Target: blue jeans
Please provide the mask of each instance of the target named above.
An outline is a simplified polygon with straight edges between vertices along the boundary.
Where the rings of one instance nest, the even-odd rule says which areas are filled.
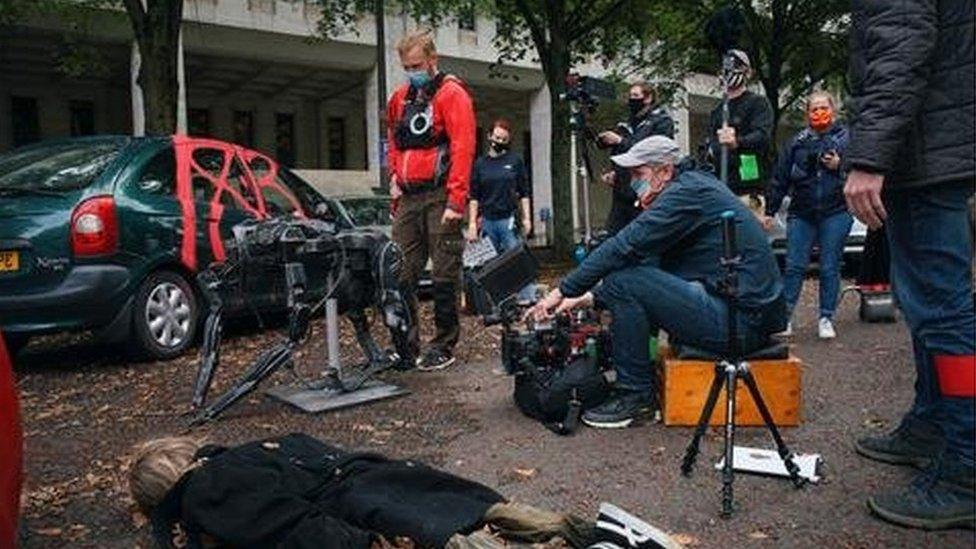
[[[972,290],[972,237],[969,232],[967,198],[973,194],[972,182],[961,182],[886,192],[885,205],[888,215],[886,230],[890,245],[893,291],[912,335],[916,369],[915,400],[904,421],[914,421],[941,431],[946,439],[947,451],[969,465],[974,463],[976,427],[973,395],[945,395],[944,379],[946,357],[957,362],[951,367],[960,367],[959,360],[970,369],[974,363],[976,322]]]
[[[843,256],[843,248],[853,222],[851,215],[845,211],[837,213],[816,221],[810,221],[797,216],[790,216],[788,220],[787,235],[787,253],[784,280],[784,294],[791,316],[798,300],[814,243],[820,241],[819,271],[820,281],[819,295],[820,317],[832,319],[836,308],[839,294],[841,261]]]
[[[612,354],[617,376],[616,386],[624,390],[641,391],[652,390],[655,386],[649,355],[649,337],[660,329],[666,330],[672,340],[720,354],[726,351],[728,326],[727,304],[724,299],[709,293],[701,283],[687,281],[651,265],[637,265],[613,273],[605,278],[600,293],[601,304],[612,312],[611,332],[613,336]],[[785,309],[779,301],[779,307],[769,307],[770,311],[779,312],[739,311],[737,329],[740,348],[747,353],[762,347],[768,342],[768,334],[781,330],[785,327]]]
[[[484,218],[482,226],[482,232],[487,236],[498,253],[501,253],[520,244],[521,240],[516,233],[514,217],[505,218],[495,220]],[[535,295],[536,291],[535,284],[529,283],[520,290],[518,297],[519,301],[535,301]]]

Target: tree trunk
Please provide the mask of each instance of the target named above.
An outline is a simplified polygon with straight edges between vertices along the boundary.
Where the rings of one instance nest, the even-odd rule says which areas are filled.
[[[148,0],[144,10],[137,0],[126,3],[141,56],[141,62],[137,81],[143,91],[146,128],[147,135],[166,135],[175,133],[177,126],[177,109],[179,94],[178,73],[178,49],[183,0]]]
[[[557,257],[568,258],[575,244],[576,236],[573,229],[574,221],[572,215],[572,191],[570,183],[571,170],[569,166],[570,128],[569,120],[570,112],[568,104],[559,97],[566,89],[565,79],[570,67],[570,55],[565,40],[557,36],[551,36],[550,62],[546,68],[547,83],[550,91],[552,136],[550,146],[552,205],[554,234],[553,239],[554,250]]]

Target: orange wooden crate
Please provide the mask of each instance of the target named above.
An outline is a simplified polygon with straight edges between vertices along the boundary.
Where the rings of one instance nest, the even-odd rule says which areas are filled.
[[[714,362],[695,360],[680,360],[670,357],[669,349],[664,348],[661,354],[663,358],[662,373],[663,380],[662,400],[664,423],[669,426],[693,426],[697,424],[714,376],[715,367]],[[756,361],[750,361],[750,368],[776,424],[782,426],[796,426],[800,424],[802,405],[801,376],[802,362],[792,354],[788,359]],[[737,386],[735,424],[743,426],[763,426],[762,418],[744,382],[740,380]],[[723,382],[723,390],[720,394],[710,421],[712,426],[724,424],[726,401]]]

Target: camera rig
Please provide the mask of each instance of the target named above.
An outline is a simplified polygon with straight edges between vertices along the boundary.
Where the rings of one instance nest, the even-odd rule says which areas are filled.
[[[358,375],[343,380],[338,365],[338,334],[329,334],[329,353],[333,366],[327,372],[324,387],[343,394],[359,389],[374,375],[390,367],[405,369],[412,365],[413,359],[407,336],[413,322],[398,280],[403,254],[396,244],[379,232],[364,230],[337,230],[333,224],[311,219],[274,218],[269,220],[246,221],[233,228],[233,238],[226,243],[228,261],[210,266],[198,274],[198,280],[209,306],[209,314],[205,322],[200,364],[194,385],[192,406],[199,411],[191,425],[198,425],[211,420],[256,388],[260,382],[282,366],[293,370],[292,354],[308,337],[310,318],[325,305],[336,303],[336,313],[345,315],[353,325],[357,340],[366,357]],[[273,285],[284,284],[289,318],[286,339],[261,354],[242,377],[229,390],[202,409],[219,362],[224,308],[226,302],[249,303],[248,294],[254,279],[269,280]],[[368,309],[377,309],[391,334],[394,350],[382,350],[369,332]],[[277,291],[271,294],[279,297],[283,292]],[[315,280],[318,284],[310,285],[308,280]]]

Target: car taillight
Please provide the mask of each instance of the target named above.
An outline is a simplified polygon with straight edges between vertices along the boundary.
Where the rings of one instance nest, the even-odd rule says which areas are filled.
[[[72,251],[76,257],[104,255],[114,253],[117,248],[119,235],[116,211],[114,200],[111,196],[97,196],[84,201],[76,207],[71,216],[71,227],[70,236]]]

